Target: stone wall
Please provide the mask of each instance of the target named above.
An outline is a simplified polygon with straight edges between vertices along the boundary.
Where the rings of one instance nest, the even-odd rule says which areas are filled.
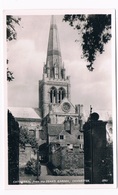
[[[31,145],[27,144],[25,147],[25,149],[21,148],[19,150],[19,168],[21,168],[25,167],[26,163],[32,158],[37,159],[37,155],[35,154],[34,153],[33,148],[32,150]]]
[[[82,153],[80,153],[79,148],[79,146],[75,147],[73,147],[73,150],[69,150],[65,148],[62,150],[62,161],[61,168],[64,169],[70,169],[70,168],[74,169],[83,168],[84,166],[84,154]]]
[[[56,167],[60,167],[61,163],[61,150],[60,149],[58,150],[53,154],[51,156],[51,163]]]
[[[80,146],[77,146],[72,149],[74,150],[69,149],[66,147],[61,148],[50,155],[50,162],[56,167],[58,167],[62,169],[62,170],[66,169],[70,169],[70,168],[74,169],[83,168],[84,166],[84,154],[80,152],[79,147]]]

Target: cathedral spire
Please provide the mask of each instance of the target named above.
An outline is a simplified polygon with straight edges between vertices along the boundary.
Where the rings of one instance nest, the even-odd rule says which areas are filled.
[[[51,17],[51,25],[55,25],[54,24],[56,25],[56,20],[53,14]]]
[[[48,45],[47,54],[47,58],[46,63],[50,69],[50,77],[53,78],[61,78],[62,61],[60,46],[59,38],[58,33],[57,25],[56,24],[55,18],[53,15],[51,18],[50,28],[49,35]]]

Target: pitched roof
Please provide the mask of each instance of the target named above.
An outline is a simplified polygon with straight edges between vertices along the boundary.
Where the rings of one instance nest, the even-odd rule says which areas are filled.
[[[60,135],[64,134],[66,137],[63,141],[64,143],[69,144],[77,144],[78,143],[78,139],[72,134],[68,134],[70,133],[64,131],[63,133],[63,131],[58,135]]]
[[[63,130],[56,136],[58,137],[54,138],[52,142],[55,143],[59,143],[60,145],[64,145],[67,144],[65,145],[70,144],[77,144],[75,145],[79,144],[78,140],[74,135],[70,134],[64,130]],[[60,134],[61,135],[64,135],[66,137],[63,139],[59,139]]]
[[[10,107],[8,108],[15,118],[23,118],[30,119],[28,118],[33,119],[41,119],[39,110],[35,108],[25,107]]]
[[[48,134],[51,136],[56,135],[54,136],[59,135],[59,134],[63,129],[64,131],[64,125],[62,124],[48,124]]]

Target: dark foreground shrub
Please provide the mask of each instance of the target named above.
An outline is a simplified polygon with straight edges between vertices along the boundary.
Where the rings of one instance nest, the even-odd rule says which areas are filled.
[[[35,175],[36,176],[38,171],[37,162],[38,161],[34,159],[30,159],[32,160],[28,161],[25,167],[25,173],[28,174]],[[41,173],[41,166],[39,161],[39,176]]]

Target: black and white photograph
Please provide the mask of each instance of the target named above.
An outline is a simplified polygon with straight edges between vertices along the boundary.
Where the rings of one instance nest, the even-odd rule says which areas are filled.
[[[113,186],[115,182],[114,167],[115,169],[115,142],[116,136],[115,85],[116,77],[115,68],[115,52],[114,14],[114,10],[107,10],[103,10],[65,11],[48,11],[34,10],[29,12],[25,11],[5,12],[5,29],[6,33],[5,48],[6,54],[5,58],[6,62],[7,84],[7,117],[6,148],[7,164],[6,168],[7,176],[6,183],[9,185],[64,185],[66,184],[71,185],[75,184],[88,186],[92,184],[107,185]]]

